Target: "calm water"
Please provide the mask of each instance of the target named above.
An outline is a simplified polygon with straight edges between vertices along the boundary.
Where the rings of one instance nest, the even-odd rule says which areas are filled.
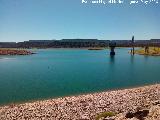
[[[115,89],[129,87],[139,86],[143,85],[156,83],[160,83],[160,57],[151,57],[142,56],[138,55],[132,56],[128,53],[129,49],[123,49],[116,49],[116,55],[113,59],[109,55],[109,51],[107,50],[94,51],[75,49],[55,49],[41,50],[37,50],[38,54],[27,56],[0,56],[0,105],[4,104],[39,99],[50,98],[86,93]]]

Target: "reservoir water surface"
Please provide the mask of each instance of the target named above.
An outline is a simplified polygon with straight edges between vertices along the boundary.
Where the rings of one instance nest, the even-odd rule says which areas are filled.
[[[0,56],[0,105],[4,104],[34,100],[59,97],[66,96],[96,92],[108,90],[126,88],[130,87],[141,86],[151,84],[160,83],[160,57],[138,55],[132,56],[128,53],[129,49],[127,48],[122,48],[120,49],[116,49],[116,53],[115,57],[110,57],[108,49],[104,50],[97,50],[77,49],[44,49],[36,50],[37,54],[30,55],[26,56]]]

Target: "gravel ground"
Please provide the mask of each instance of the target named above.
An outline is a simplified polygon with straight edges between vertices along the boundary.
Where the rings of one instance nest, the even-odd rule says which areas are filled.
[[[0,107],[0,120],[95,120],[95,119],[97,115],[107,111],[111,111],[118,114],[112,119],[122,120],[125,120],[125,114],[129,111],[135,112],[138,109],[142,109],[146,108],[150,110],[149,114],[150,115],[145,118],[148,120],[160,120],[160,107],[157,105],[160,101],[160,84],[155,84],[157,85],[153,85],[135,88],[129,89],[119,90],[113,91],[109,91],[98,93],[83,95],[53,99],[46,100],[33,102],[29,103],[19,104],[4,106]],[[103,119],[108,120],[112,118],[105,118]],[[136,120],[136,118],[132,118],[132,120]],[[157,112],[152,112],[155,111]]]

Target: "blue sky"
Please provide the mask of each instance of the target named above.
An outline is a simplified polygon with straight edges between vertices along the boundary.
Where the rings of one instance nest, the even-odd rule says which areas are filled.
[[[32,39],[52,39],[75,38],[94,38],[108,40],[114,40],[121,39],[119,40],[127,39],[131,39],[131,35],[135,35],[135,39],[141,39],[160,38],[160,23],[159,25],[160,17],[160,0],[158,4],[152,3],[146,5],[143,3],[129,5],[129,0],[124,0],[124,4],[93,4],[89,3],[85,4],[81,4],[82,0],[0,0],[0,42],[11,41],[24,41]]]

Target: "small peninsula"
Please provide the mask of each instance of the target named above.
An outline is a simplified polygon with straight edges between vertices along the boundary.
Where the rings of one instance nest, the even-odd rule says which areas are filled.
[[[88,48],[88,50],[103,50],[105,48],[95,47],[90,47],[92,48]]]
[[[0,55],[29,55],[34,54],[33,52],[26,50],[24,50],[20,49],[22,50],[18,49],[0,49]]]
[[[160,48],[158,47],[145,47],[137,50],[135,50],[135,54],[143,55],[154,56],[160,56]],[[131,53],[131,52],[130,51],[130,53]]]

